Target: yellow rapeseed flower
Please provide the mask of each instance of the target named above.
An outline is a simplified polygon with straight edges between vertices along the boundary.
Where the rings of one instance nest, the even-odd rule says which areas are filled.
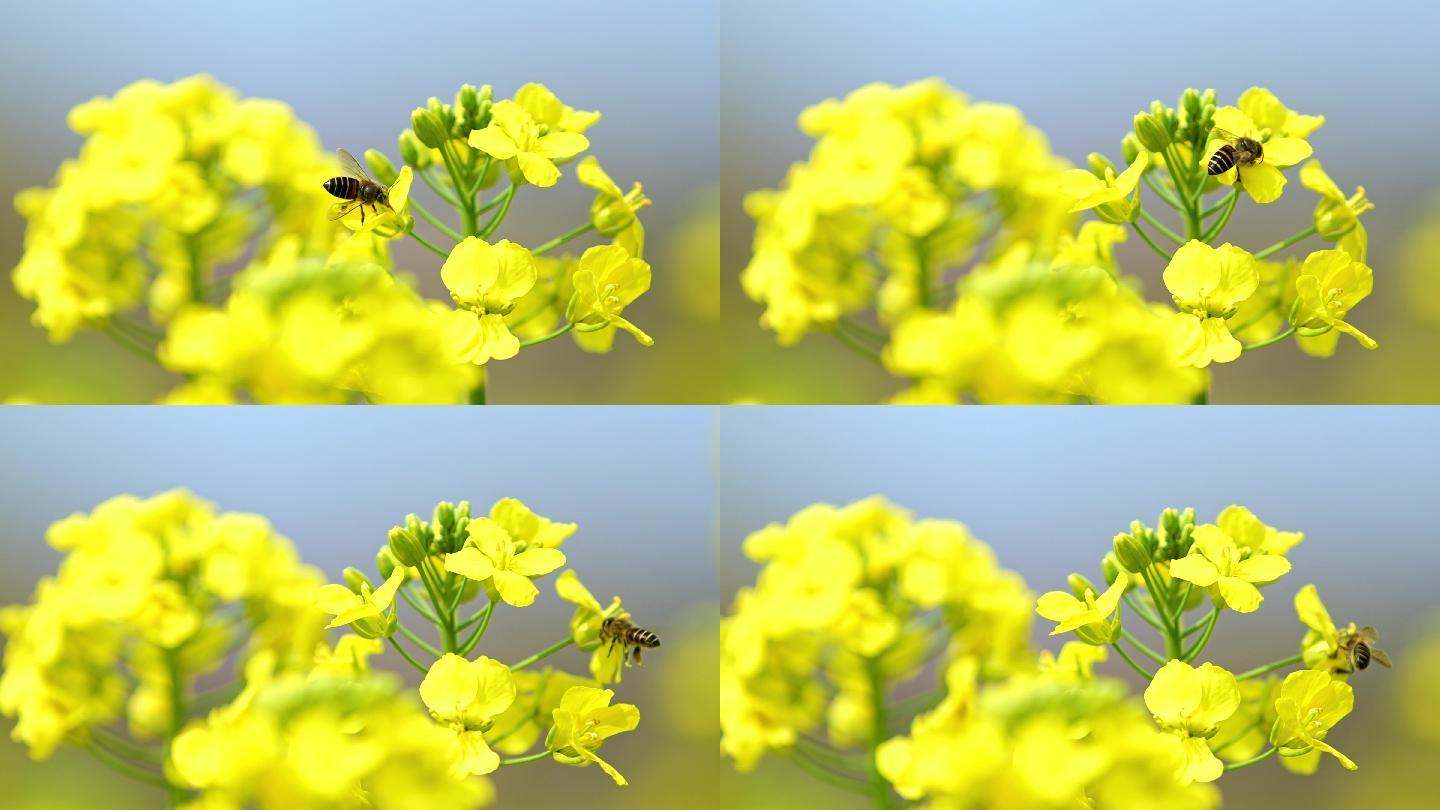
[[[1330,753],[1348,770],[1357,770],[1356,764],[1325,741],[1333,726],[1351,712],[1354,702],[1354,692],[1351,686],[1323,671],[1307,669],[1289,674],[1283,683],[1275,703],[1277,721],[1271,735],[1272,743],[1278,747],[1287,767],[1301,773],[1312,773],[1318,765],[1320,753]]]
[[[565,564],[565,555],[557,549],[540,546],[523,547],[497,522],[488,518],[476,518],[469,523],[469,539],[463,549],[445,556],[444,570],[478,581],[489,581],[499,598],[510,605],[520,607],[531,605],[540,591],[530,579],[552,572]]]
[[[1226,605],[1237,612],[1248,613],[1258,609],[1264,597],[1254,585],[1272,582],[1290,570],[1291,563],[1281,555],[1261,553],[1246,554],[1236,541],[1216,525],[1208,524],[1195,527],[1193,535],[1193,545],[1187,557],[1170,562],[1170,576],[1207,588],[1214,587]]]
[[[1296,280],[1298,303],[1292,322],[1301,329],[1326,329],[1322,334],[1301,338],[1300,347],[1308,353],[1326,357],[1334,353],[1340,333],[1349,334],[1366,349],[1378,348],[1376,341],[1349,323],[1346,318],[1353,307],[1369,295],[1373,288],[1373,273],[1370,267],[1355,259],[1343,249],[1314,251],[1306,259]]]
[[[451,316],[457,322],[467,323],[476,335],[466,343],[471,347],[465,354],[467,360],[481,366],[492,359],[509,359],[519,353],[520,344],[503,319],[536,284],[537,271],[533,256],[522,246],[504,239],[493,245],[477,237],[467,237],[453,248],[441,268],[441,276],[452,297],[464,312]]]
[[[1132,163],[1117,178],[1112,167],[1104,167],[1104,177],[1098,177],[1090,171],[1082,169],[1071,169],[1062,174],[1060,180],[1060,191],[1076,201],[1070,209],[1072,213],[1093,209],[1107,222],[1118,223],[1133,221],[1139,199],[1139,185],[1141,177],[1148,166],[1149,152],[1140,152]]]
[[[1228,362],[1240,357],[1242,346],[1230,332],[1226,322],[1243,302],[1255,293],[1259,285],[1259,276],[1255,261],[1249,253],[1228,243],[1216,248],[1192,239],[1177,250],[1163,273],[1164,282],[1180,311],[1172,317],[1181,351],[1181,362],[1203,368],[1214,362]]]
[[[1126,578],[1117,578],[1098,599],[1093,591],[1087,589],[1083,601],[1066,591],[1051,591],[1039,597],[1036,610],[1039,615],[1058,623],[1049,635],[1075,631],[1086,643],[1105,644],[1112,642],[1119,623],[1114,620],[1118,613],[1121,598],[1127,586]]]
[[[601,245],[589,248],[582,255],[573,279],[575,294],[568,313],[571,321],[581,326],[582,347],[601,351],[608,350],[616,328],[629,332],[642,346],[652,346],[654,341],[650,336],[622,316],[622,311],[650,288],[651,266],[619,245]]]
[[[483,656],[472,662],[448,652],[433,663],[419,686],[420,697],[436,722],[455,733],[457,750],[454,767],[457,774],[480,775],[492,772],[499,767],[499,758],[484,739],[484,732],[490,728],[495,718],[510,707],[516,698],[516,688],[508,666]]]
[[[498,160],[514,162],[516,173],[525,180],[539,187],[553,186],[561,175],[554,161],[571,158],[588,148],[590,142],[578,132],[558,129],[542,131],[540,124],[525,107],[515,101],[504,100],[493,104],[491,122],[483,129],[471,132],[468,139],[469,145]]]
[[[1222,106],[1214,112],[1213,127],[1235,137],[1251,138],[1263,144],[1263,155],[1260,162],[1245,166],[1235,166],[1218,176],[1219,182],[1229,185],[1236,181],[1236,175],[1247,193],[1257,203],[1266,204],[1279,198],[1287,181],[1280,168],[1296,165],[1310,156],[1313,150],[1305,139],[1324,119],[1300,115],[1287,110],[1268,90],[1253,87],[1241,96],[1240,107]],[[1223,145],[1228,142],[1220,132],[1213,131],[1203,154],[1202,164]]]
[[[575,686],[566,691],[559,705],[552,713],[554,723],[546,740],[546,748],[550,750],[555,761],[569,765],[586,766],[592,763],[598,764],[618,785],[624,786],[628,783],[617,770],[596,753],[607,739],[617,734],[633,730],[638,726],[640,715],[638,708],[630,704],[610,704],[614,694],[612,690],[581,686]]]

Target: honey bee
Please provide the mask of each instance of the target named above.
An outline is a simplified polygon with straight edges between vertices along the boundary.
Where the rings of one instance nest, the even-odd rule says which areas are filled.
[[[343,200],[331,207],[329,217],[332,221],[341,219],[359,206],[362,226],[365,220],[365,209],[367,205],[378,215],[380,205],[389,209],[389,188],[372,180],[355,158],[346,149],[337,149],[337,155],[347,175],[329,178],[322,184],[328,193]]]
[[[1243,167],[1259,164],[1263,158],[1263,148],[1261,142],[1248,137],[1241,137],[1220,128],[1214,128],[1211,137],[1218,137],[1227,141],[1210,157],[1208,164],[1208,174],[1213,176],[1222,174],[1233,167]]]
[[[1366,669],[1373,660],[1388,668],[1392,666],[1389,657],[1375,645],[1378,635],[1374,628],[1366,627],[1356,630],[1353,622],[1347,627],[1339,632],[1339,647],[1338,654],[1344,668],[1340,672],[1347,673]]]
[[[657,634],[632,624],[628,619],[617,617],[608,617],[602,621],[599,634],[600,640],[609,642],[609,650],[613,650],[615,644],[620,644],[625,655],[625,662],[628,666],[632,657],[635,665],[642,665],[641,652],[643,648],[655,648],[661,645]]]

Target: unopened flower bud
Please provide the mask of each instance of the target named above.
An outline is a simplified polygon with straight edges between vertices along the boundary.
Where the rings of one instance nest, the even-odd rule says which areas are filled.
[[[1071,573],[1067,579],[1067,583],[1075,597],[1083,601],[1088,593],[1092,595],[1098,595],[1100,592],[1089,579],[1078,573]]]
[[[1124,569],[1132,573],[1139,573],[1149,567],[1151,560],[1149,555],[1144,547],[1133,535],[1126,533],[1119,533],[1114,537],[1113,548],[1116,559]]]
[[[375,561],[377,570],[381,577],[388,580],[389,577],[400,564],[389,547],[388,545],[380,548],[376,555]]]
[[[410,530],[399,527],[393,527],[390,531],[388,537],[388,547],[395,560],[408,567],[417,566],[426,555],[426,548]]]
[[[1118,174],[1113,165],[1106,156],[1097,152],[1092,152],[1087,157],[1087,165],[1092,174],[1102,179],[1106,177],[1106,170]]]
[[[1133,132],[1129,132],[1123,137],[1121,147],[1121,153],[1122,159],[1127,165],[1133,163],[1142,150],[1142,146]]]
[[[398,150],[405,163],[419,170],[429,167],[432,163],[430,149],[424,146],[412,130],[407,129],[401,133],[398,139]]]
[[[346,567],[342,573],[346,585],[353,593],[360,594],[362,591],[362,585],[366,587],[370,587],[371,583],[364,573],[353,567]]]
[[[375,179],[385,186],[393,184],[398,176],[398,172],[387,156],[383,153],[374,149],[367,149],[364,154],[365,161]]]
[[[411,121],[411,128],[421,143],[430,148],[439,148],[448,140],[447,131],[439,118],[430,110],[423,108],[417,108],[412,112]]]
[[[1171,144],[1171,137],[1168,131],[1155,115],[1147,113],[1140,113],[1135,115],[1133,120],[1134,132],[1138,140],[1149,152],[1162,152]]]
[[[1105,554],[1101,562],[1101,569],[1102,575],[1107,585],[1111,585],[1122,575],[1123,571],[1117,559],[1112,551]]]

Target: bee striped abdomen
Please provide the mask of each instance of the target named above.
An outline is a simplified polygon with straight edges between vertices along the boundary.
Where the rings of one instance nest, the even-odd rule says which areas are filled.
[[[1363,642],[1359,642],[1354,649],[1354,658],[1355,664],[1358,669],[1363,670],[1367,668],[1371,659],[1371,654],[1368,645]]]
[[[1232,168],[1236,162],[1236,151],[1233,145],[1225,144],[1212,155],[1208,163],[1208,174],[1212,176],[1221,174]]]
[[[353,200],[359,197],[361,186],[360,180],[352,177],[338,176],[326,180],[323,185],[326,191],[335,197],[346,200]]]
[[[660,640],[656,634],[647,630],[636,628],[632,634],[630,640],[634,644],[648,648],[654,648],[660,646]]]

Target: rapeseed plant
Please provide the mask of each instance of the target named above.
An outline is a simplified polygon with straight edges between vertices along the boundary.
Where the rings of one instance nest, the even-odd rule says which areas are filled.
[[[744,552],[762,566],[754,586],[741,589],[722,627],[721,691],[722,751],[744,772],[769,755],[785,757],[819,781],[868,797],[875,808],[1074,807],[1211,808],[1219,804],[1222,775],[1276,757],[1294,773],[1312,773],[1323,752],[1354,768],[1326,739],[1354,704],[1348,676],[1361,667],[1355,639],[1374,641],[1373,629],[1337,628],[1309,585],[1295,599],[1307,632],[1292,656],[1237,674],[1202,657],[1223,612],[1252,613],[1264,600],[1260,592],[1290,571],[1287,554],[1304,539],[1300,533],[1278,531],[1241,506],[1227,507],[1212,524],[1197,524],[1193,511],[1165,510],[1154,529],[1137,522],[1116,537],[1102,564],[1104,591],[1077,573],[1064,589],[1034,597],[1016,574],[999,567],[991,550],[952,521],[918,520],[887,501],[874,498],[843,507],[818,504],[746,538]],[[1051,635],[1075,635],[1058,650],[1033,651],[1028,643],[1031,610],[1056,624]],[[1120,680],[1097,672],[1113,653],[1147,682],[1140,700]],[[1164,652],[1142,641],[1127,623],[1133,617],[1155,628]],[[1362,659],[1389,662],[1373,645]],[[1270,673],[1299,666],[1282,680]],[[1202,617],[1190,623],[1186,615],[1207,608]]]
[[[528,247],[496,236],[524,187],[549,188],[589,142],[583,134],[601,114],[570,109],[541,84],[526,84],[509,100],[493,101],[491,88],[464,85],[451,105],[432,98],[399,137],[400,169],[378,150],[364,152],[370,173],[388,188],[388,205],[365,214],[363,205],[333,222],[324,181],[342,171],[308,126],[280,101],[244,98],[205,75],[167,85],[145,80],[72,109],[69,125],[86,139],[78,157],[61,165],[53,186],[22,191],[15,206],[28,222],[24,253],[13,275],[18,293],[37,304],[32,320],[58,343],[89,327],[186,380],[160,400],[172,403],[448,403],[485,401],[486,364],[515,357],[521,349],[570,334],[585,352],[609,352],[617,326],[648,347],[652,339],[620,315],[651,285],[638,212],[651,203],[638,183],[624,192],[590,155],[577,166],[577,179],[596,192],[589,220],[544,243]],[[391,258],[391,244],[407,237],[438,255],[451,302],[427,300]],[[452,225],[411,192],[417,177],[459,220]],[[607,241],[578,256],[548,254],[593,231]],[[427,237],[416,231],[416,218],[435,231]],[[481,193],[498,185],[503,189],[482,202]]]
[[[1212,364],[1233,362],[1243,354],[1294,338],[1303,352],[1332,355],[1341,332],[1368,348],[1377,344],[1347,320],[1351,309],[1372,291],[1361,215],[1374,208],[1362,188],[1348,198],[1313,160],[1299,170],[1303,186],[1319,195],[1311,226],[1256,252],[1220,240],[1245,191],[1254,204],[1269,204],[1284,194],[1286,169],[1311,157],[1310,137],[1325,118],[1295,113],[1264,88],[1249,88],[1234,106],[1217,106],[1214,91],[1185,90],[1174,108],[1155,101],[1121,142],[1122,171],[1102,154],[1090,154],[1086,168],[1072,168],[1050,151],[1044,136],[1011,107],[973,101],[936,79],[899,86],[871,84],[801,112],[800,129],[817,140],[807,160],[792,165],[780,189],[753,192],[745,203],[756,224],[753,257],[740,278],[747,295],[765,306],[759,322],[787,346],[814,332],[828,332],[857,353],[912,384],[891,397],[897,403],[1006,402],[1182,403],[1207,401]],[[1171,295],[1165,304],[1145,300],[1140,277],[1123,273],[1110,249],[1134,231],[1163,261],[1155,272]],[[1267,259],[1317,234],[1336,247],[1283,263]],[[1232,159],[1236,143],[1253,143],[1256,155]],[[1173,210],[1174,226],[1159,217],[1155,200]],[[1077,220],[1091,210],[1100,221]]]
[[[467,808],[489,803],[496,793],[486,775],[504,767],[547,760],[577,768],[595,764],[619,786],[627,781],[599,752],[607,739],[638,727],[639,709],[613,701],[626,651],[598,629],[599,617],[628,617],[617,598],[603,611],[571,570],[557,581],[558,595],[581,604],[563,639],[512,665],[477,652],[501,605],[529,606],[539,593],[533,581],[565,563],[559,547],[577,526],[541,518],[516,499],[501,499],[486,516],[471,518],[468,503],[440,503],[429,522],[412,515],[391,531],[375,562],[384,583],[375,588],[366,573],[347,567],[342,583],[326,584],[260,516],[218,512],[209,504],[179,489],[144,500],[124,495],[52,525],[46,539],[65,556],[56,576],[42,579],[30,604],[0,610],[0,631],[9,636],[0,683],[0,713],[17,719],[12,736],[42,760],[63,744],[79,746],[127,777],[165,790],[176,808]],[[416,692],[370,664],[387,643],[422,676]],[[539,663],[571,645],[593,653],[591,676],[577,676]],[[215,674],[233,660],[233,684],[209,688]],[[484,605],[462,620],[462,607],[476,601]],[[326,630],[347,631],[330,643]],[[412,616],[433,627],[425,634]]]

